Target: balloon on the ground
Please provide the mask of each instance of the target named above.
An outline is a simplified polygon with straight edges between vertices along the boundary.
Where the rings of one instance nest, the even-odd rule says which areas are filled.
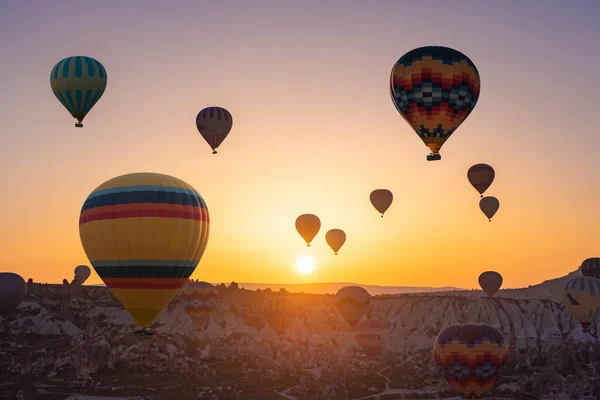
[[[17,274],[9,272],[0,272],[0,316],[5,317],[18,307],[18,306],[25,297],[27,292],[27,285],[22,277]]]
[[[467,175],[469,181],[474,188],[480,193],[481,197],[483,197],[483,194],[489,187],[493,182],[495,177],[495,173],[494,169],[490,166],[486,164],[476,164],[469,168]]]
[[[600,306],[600,279],[589,277],[577,277],[568,281],[563,290],[563,302],[569,309],[574,317],[579,320],[584,330],[588,330],[590,324],[595,321],[596,314]]]
[[[335,307],[353,329],[355,328],[357,324],[366,313],[368,311],[370,303],[370,294],[363,288],[359,286],[347,286],[340,289],[335,296]]]
[[[502,285],[503,281],[502,275],[494,271],[486,271],[481,273],[478,280],[481,288],[485,291],[488,296],[493,297]]]
[[[50,82],[53,93],[70,114],[78,121],[75,125],[77,127],[83,127],[82,121],[92,108],[98,101],[104,93],[107,83],[107,74],[105,69],[100,62],[90,57],[82,56],[68,57],[58,62],[53,68],[50,75]]]
[[[186,281],[195,270],[206,248],[209,236],[209,212],[201,195],[192,186],[177,178],[159,173],[131,173],[113,178],[97,187],[84,202],[81,212],[79,225],[81,241],[86,254],[96,272],[117,299],[130,314],[139,327],[148,328],[159,314],[180,291]]]
[[[333,251],[335,255],[338,255],[338,252],[345,242],[346,240],[346,235],[344,231],[339,229],[331,229],[326,234],[326,241]]]
[[[600,280],[600,258],[593,257],[595,258],[589,258],[583,261],[581,268],[581,272],[583,276],[596,278]]]
[[[464,399],[480,399],[497,384],[502,374],[502,370],[509,357],[509,350],[503,334],[488,324],[468,324],[456,324],[446,328],[437,337],[434,344],[434,358],[436,362],[442,369],[446,379],[453,389],[462,395]]]
[[[217,154],[217,149],[228,135],[231,130],[233,123],[232,115],[226,109],[219,107],[207,107],[199,112],[196,118],[196,126],[201,135],[209,145],[213,151],[213,154]]]
[[[182,290],[181,295],[183,302],[183,306],[186,312],[190,317],[194,324],[197,330],[201,330],[205,329],[209,321],[211,315],[216,309],[219,299],[218,289],[211,284],[203,281],[191,281],[186,282]]]
[[[283,334],[289,326],[295,317],[295,310],[289,296],[287,295],[274,295],[266,300],[264,307],[264,312],[265,318],[268,323],[279,336]]]
[[[367,319],[359,322],[354,329],[355,335],[357,342],[367,355],[372,355],[379,354],[388,331],[386,325],[379,321],[374,319]]]
[[[499,202],[497,198],[490,196],[486,196],[481,199],[479,204],[481,210],[486,216],[490,222],[493,216],[495,215],[499,208]]]
[[[393,103],[398,111],[432,152],[427,160],[440,160],[439,151],[444,144],[469,115],[477,103],[480,92],[480,78],[479,73],[473,62],[464,54],[454,49],[438,46],[428,46],[414,49],[402,56],[392,68],[390,79],[390,92]]]
[[[384,214],[391,205],[393,200],[393,196],[392,192],[386,189],[377,189],[372,191],[370,195],[370,200],[374,208],[380,213],[382,218]]]
[[[89,267],[85,265],[80,265],[75,268],[74,273],[74,282],[77,284],[82,285],[89,277],[91,273],[91,271]]]
[[[316,235],[319,231],[321,226],[321,222],[319,218],[315,215],[311,214],[304,214],[299,216],[296,220],[295,225],[297,230],[301,236],[305,241],[308,247]]]

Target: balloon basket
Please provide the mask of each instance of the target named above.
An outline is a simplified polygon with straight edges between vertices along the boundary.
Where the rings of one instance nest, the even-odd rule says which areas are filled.
[[[151,338],[154,334],[154,332],[149,328],[144,328],[144,327],[137,329],[135,333],[137,334],[136,335],[142,336],[147,338]]]
[[[80,122],[76,122],[78,123],[75,123],[75,127],[77,127],[82,128],[83,126],[84,125]]]
[[[215,150],[213,150],[212,154],[217,154],[217,151]]]
[[[430,161],[441,160],[441,155],[438,153],[430,153],[432,154],[427,155],[427,161]]]

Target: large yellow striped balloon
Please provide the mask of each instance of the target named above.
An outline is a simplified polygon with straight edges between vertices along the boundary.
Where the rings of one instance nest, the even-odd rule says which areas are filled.
[[[184,181],[167,175],[152,173],[133,173],[114,178],[102,184],[91,193],[82,207],[79,224],[81,241],[87,256],[98,275],[139,326],[148,328],[160,313],[179,292],[198,264],[206,248],[209,235],[209,215],[205,202],[199,193]]]

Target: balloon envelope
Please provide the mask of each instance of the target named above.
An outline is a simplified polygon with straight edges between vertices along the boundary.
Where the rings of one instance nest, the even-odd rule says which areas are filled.
[[[205,329],[208,323],[210,316],[216,309],[219,299],[218,289],[211,284],[203,281],[198,282],[192,281],[188,281],[184,286],[181,295],[186,313],[190,316],[197,330]]]
[[[154,173],[133,173],[114,178],[97,187],[85,201],[80,214],[80,235],[83,247],[95,271],[140,327],[148,328],[159,314],[179,292],[198,264],[206,248],[209,235],[209,214],[205,202],[199,193],[186,182],[171,176]]]
[[[460,393],[465,399],[479,399],[496,385],[502,373],[503,366],[508,360],[509,350],[503,334],[497,329],[485,324],[455,324],[443,330],[437,337],[434,344],[434,358],[437,364],[441,367],[448,382],[456,392]]]
[[[299,216],[296,220],[295,225],[297,230],[300,234],[309,247],[311,242],[319,231],[321,226],[321,222],[319,218],[315,215],[311,214],[304,214]]]
[[[370,200],[375,209],[380,213],[381,213],[381,218],[393,202],[393,196],[392,192],[386,189],[378,189],[371,192],[370,196]]]
[[[488,218],[491,222],[491,218],[495,215],[499,208],[499,202],[497,198],[490,196],[489,196],[482,198],[480,201],[480,208],[481,210]]]
[[[339,229],[331,229],[326,234],[326,241],[333,251],[336,256],[346,240],[346,235],[344,231]]]
[[[593,257],[595,258],[589,258],[584,261],[581,266],[581,271],[582,275],[588,277],[592,277],[600,279],[600,258]]]
[[[597,311],[600,306],[600,279],[589,277],[577,277],[568,281],[563,291],[563,302],[568,307],[571,312],[580,322],[585,331],[587,330],[590,324],[594,322]]]
[[[366,354],[375,355],[379,353],[388,331],[386,325],[379,321],[372,319],[359,321],[354,330],[356,339],[359,345],[364,350]]]
[[[483,193],[487,190],[492,183],[495,177],[495,173],[494,169],[490,166],[486,164],[476,164],[469,168],[467,175],[468,179],[471,184],[480,194],[483,198]]]
[[[25,297],[27,292],[27,285],[22,277],[17,274],[8,272],[0,272],[0,316],[5,317],[17,307]]]
[[[337,293],[335,299],[335,304],[338,311],[345,319],[353,329],[368,310],[370,303],[370,295],[365,289],[359,286],[347,286],[340,289]]]
[[[74,273],[74,277],[76,282],[81,285],[82,284],[88,279],[91,273],[91,271],[89,267],[85,265],[80,265],[75,268]]]
[[[232,127],[233,123],[232,115],[226,109],[219,107],[207,107],[199,112],[196,118],[196,126],[201,135],[211,147],[214,155],[218,152],[216,150],[228,135]]]
[[[107,83],[107,74],[105,69],[100,62],[90,57],[80,56],[74,56],[65,58],[56,64],[52,70],[50,76],[50,80],[52,91],[61,103],[79,123],[75,126],[82,127],[81,123],[85,117],[102,96],[105,90]]]
[[[454,49],[438,46],[427,46],[412,50],[401,57],[392,68],[390,79],[390,92],[392,100],[398,111],[433,153],[438,153],[445,142],[465,120],[473,110],[478,100],[480,91],[480,79],[478,71],[473,62],[464,54]]]
[[[279,336],[281,336],[289,326],[295,317],[295,310],[289,297],[289,296],[276,295],[267,299],[264,306],[264,311],[265,317],[268,323]]]
[[[479,282],[480,286],[488,295],[488,296],[493,297],[500,288],[502,284],[503,280],[502,276],[498,273],[494,271],[487,271],[480,274],[479,278]]]

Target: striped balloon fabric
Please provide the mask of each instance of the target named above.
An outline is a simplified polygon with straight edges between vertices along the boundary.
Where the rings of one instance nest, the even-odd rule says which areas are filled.
[[[219,299],[219,293],[216,287],[209,283],[202,281],[190,281],[185,284],[181,294],[181,299],[183,300],[185,312],[189,315],[197,330],[204,330],[209,322],[210,316],[216,309]]]
[[[508,361],[509,350],[502,333],[492,326],[485,324],[455,324],[443,330],[435,340],[434,349],[434,359],[444,372],[446,379],[453,389],[462,395],[464,399],[480,399],[496,385],[502,373],[503,366]]]
[[[149,327],[159,314],[179,292],[198,264],[206,248],[209,236],[209,214],[205,202],[197,191],[184,181],[167,175],[152,173],[135,173],[116,177],[104,183],[91,193],[82,207],[79,224],[81,241],[90,262],[102,280],[140,327]]]
[[[600,306],[600,279],[589,277],[578,277],[568,281],[563,292],[563,302],[570,310],[573,316],[579,320],[584,330],[588,329],[591,323],[595,321],[596,315]]]
[[[588,277],[592,277],[600,279],[600,258],[593,257],[595,258],[589,258],[584,261],[581,266],[581,271],[582,275]]]
[[[217,154],[216,150],[228,135],[232,127],[233,123],[232,115],[225,109],[220,107],[208,107],[199,112],[196,118],[196,123],[197,129],[213,150],[213,154]]]
[[[295,310],[289,296],[285,295],[276,295],[267,299],[264,305],[264,314],[268,323],[279,336],[283,334],[289,326],[295,317]]]
[[[73,117],[77,119],[76,127],[83,127],[82,121],[85,117],[102,96],[105,90],[107,83],[107,74],[105,69],[100,62],[90,57],[79,56],[65,58],[56,64],[52,70],[50,76],[51,87],[54,93],[57,98]]]
[[[493,182],[495,177],[495,173],[494,169],[490,166],[486,164],[477,164],[470,167],[467,173],[468,180],[475,189],[479,192],[481,197],[483,197],[483,194],[489,187]]]

